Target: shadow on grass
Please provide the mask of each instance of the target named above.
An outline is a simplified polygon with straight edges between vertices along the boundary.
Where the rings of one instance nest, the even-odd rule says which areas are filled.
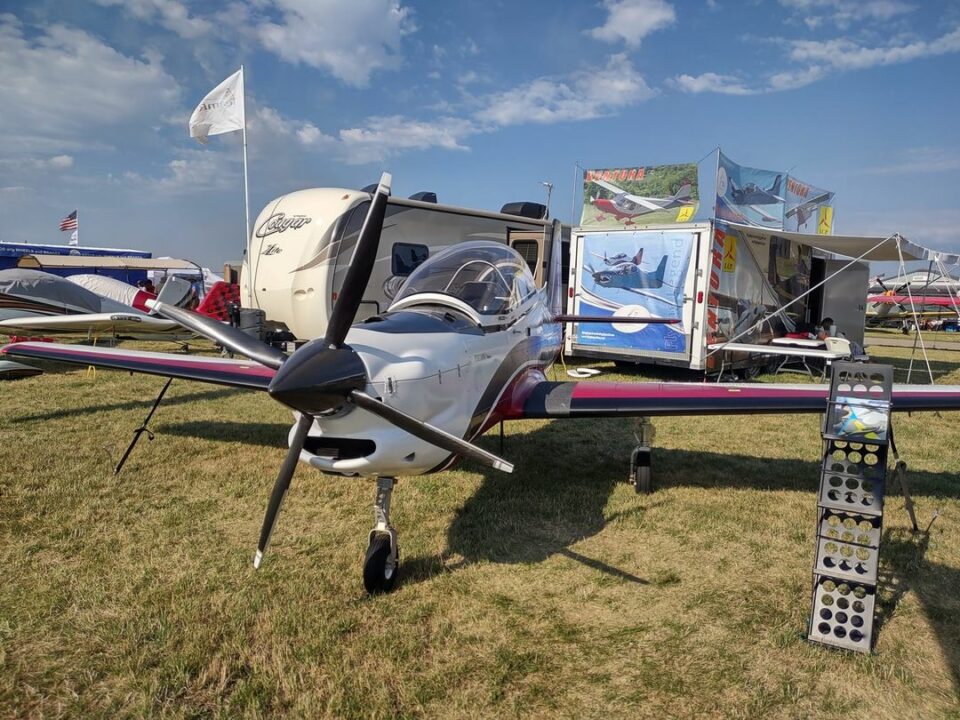
[[[916,533],[901,529],[889,529],[884,532],[881,548],[881,564],[879,574],[879,594],[875,633],[881,632],[884,625],[891,620],[904,596],[911,591],[915,594],[931,626],[952,675],[955,693],[960,694],[960,626],[956,588],[960,587],[960,570],[927,561],[925,557],[930,541],[930,524],[926,529]]]
[[[286,448],[290,424],[279,423],[217,421],[208,421],[204,420],[167,424],[158,424],[152,428],[158,433],[216,441],[238,442],[276,448]]]
[[[154,389],[150,389],[143,399],[134,400],[104,405],[98,404],[64,410],[60,409],[35,415],[17,418],[22,421],[40,421],[70,417],[117,410],[131,410],[141,408],[148,411],[162,387],[162,383]],[[212,400],[226,398],[245,391],[240,389],[223,388],[219,389],[189,393],[179,395],[165,396],[157,412],[161,412],[164,407],[188,403],[198,400]]]

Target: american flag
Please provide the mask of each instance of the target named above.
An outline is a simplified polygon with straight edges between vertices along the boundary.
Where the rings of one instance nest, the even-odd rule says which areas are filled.
[[[76,209],[60,221],[59,230],[62,231],[74,231],[78,229],[78,211]]]

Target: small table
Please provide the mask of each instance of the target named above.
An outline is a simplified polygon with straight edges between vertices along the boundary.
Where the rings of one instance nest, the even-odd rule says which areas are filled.
[[[780,343],[772,344],[716,343],[707,345],[708,351],[721,351],[721,366],[718,382],[725,368],[725,351],[780,356],[784,357],[775,371],[776,375],[782,370],[792,369],[784,367],[791,362],[799,362],[811,378],[815,376],[813,370],[808,363],[808,359],[821,359],[825,361],[824,367],[820,373],[821,379],[825,378],[826,370],[831,362],[847,357],[846,353],[833,352],[826,350]],[[781,340],[788,340],[793,342],[825,344],[820,341],[786,338],[777,338]]]
[[[825,349],[826,345],[823,340],[802,338],[779,337],[771,339],[770,343],[779,346],[791,346],[812,349]]]

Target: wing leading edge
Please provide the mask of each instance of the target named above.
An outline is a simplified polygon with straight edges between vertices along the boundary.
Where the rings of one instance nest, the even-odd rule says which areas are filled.
[[[722,414],[825,413],[829,387],[825,385],[739,385],[708,383],[545,382],[536,385],[524,402],[518,418],[571,418]],[[893,399],[893,411],[960,410],[960,386],[895,385]]]
[[[20,342],[0,348],[0,353],[12,356],[47,360],[125,370],[136,372],[258,390],[266,390],[276,371],[249,360],[191,356],[151,352],[38,342]]]

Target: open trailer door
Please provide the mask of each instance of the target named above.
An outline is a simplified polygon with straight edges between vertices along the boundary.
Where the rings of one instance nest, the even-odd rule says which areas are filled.
[[[708,241],[709,225],[699,225],[680,228],[577,233],[574,237],[570,284],[573,289],[571,312],[575,314],[632,317],[663,317],[680,319],[679,324],[572,324],[568,329],[567,354],[620,360],[689,366],[694,339],[695,321],[694,313],[699,281],[696,265],[701,243]]]

